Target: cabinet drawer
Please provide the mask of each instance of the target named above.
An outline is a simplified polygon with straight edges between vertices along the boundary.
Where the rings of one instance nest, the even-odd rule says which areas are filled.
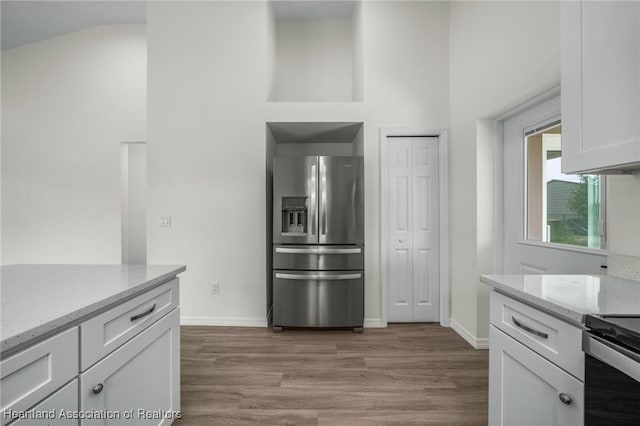
[[[490,322],[496,327],[568,372],[580,380],[584,382],[584,355],[581,350],[582,331],[579,327],[575,326],[495,291],[491,291]]]
[[[0,397],[1,411],[0,416],[2,425],[7,424],[12,418],[11,413],[24,411],[30,408],[77,375],[78,367],[78,328],[74,327],[26,349],[0,362],[0,386],[2,391]]]
[[[85,371],[89,367],[139,333],[179,305],[178,278],[144,293],[97,316],[80,325],[81,347],[81,371]]]
[[[36,406],[31,409],[35,413],[40,413],[45,415],[43,419],[29,418],[19,419],[9,425],[12,426],[77,426],[79,421],[75,416],[78,410],[78,378],[74,380]]]
[[[130,418],[123,417],[112,421],[105,419],[81,419],[81,425],[156,426],[167,426],[172,422],[180,407],[180,373],[179,369],[180,345],[180,312],[177,308],[80,375],[80,406],[82,411],[104,411],[115,413],[133,413]],[[152,415],[154,413],[163,413],[159,418]]]

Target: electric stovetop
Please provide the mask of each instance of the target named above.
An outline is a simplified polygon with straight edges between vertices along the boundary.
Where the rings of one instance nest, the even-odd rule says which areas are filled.
[[[585,323],[590,332],[615,343],[621,344],[636,352],[640,353],[640,316],[636,315],[587,315]]]

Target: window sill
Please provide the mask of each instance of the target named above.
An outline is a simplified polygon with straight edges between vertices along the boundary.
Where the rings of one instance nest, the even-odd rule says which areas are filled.
[[[604,249],[599,249],[576,246],[568,245],[564,244],[543,242],[527,240],[519,240],[518,244],[533,246],[550,249],[582,253],[595,255],[608,256],[608,250]]]

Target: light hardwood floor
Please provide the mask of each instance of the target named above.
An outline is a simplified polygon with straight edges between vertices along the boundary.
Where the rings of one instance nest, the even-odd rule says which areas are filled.
[[[183,418],[175,422],[175,426],[210,425],[354,425],[358,426],[444,424],[455,425],[487,425],[488,351],[474,349],[452,330],[433,324],[393,324],[385,329],[365,329],[362,335],[346,330],[313,330],[287,329],[282,333],[274,333],[271,329],[249,328],[183,326],[181,332],[182,343],[181,362],[181,401]]]

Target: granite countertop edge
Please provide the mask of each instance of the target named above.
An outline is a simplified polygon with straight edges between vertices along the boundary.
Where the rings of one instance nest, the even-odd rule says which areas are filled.
[[[480,281],[492,287],[497,291],[506,295],[516,298],[524,303],[539,309],[575,325],[584,326],[587,313],[576,311],[549,301],[544,300],[538,297],[499,282],[487,275],[480,275]]]
[[[0,346],[0,353],[3,358],[31,345],[72,327],[101,312],[105,311],[122,302],[164,283],[170,279],[187,270],[185,266],[180,266],[171,271],[146,281],[131,288],[114,294],[108,297],[37,326],[19,334],[14,335],[1,341]]]

